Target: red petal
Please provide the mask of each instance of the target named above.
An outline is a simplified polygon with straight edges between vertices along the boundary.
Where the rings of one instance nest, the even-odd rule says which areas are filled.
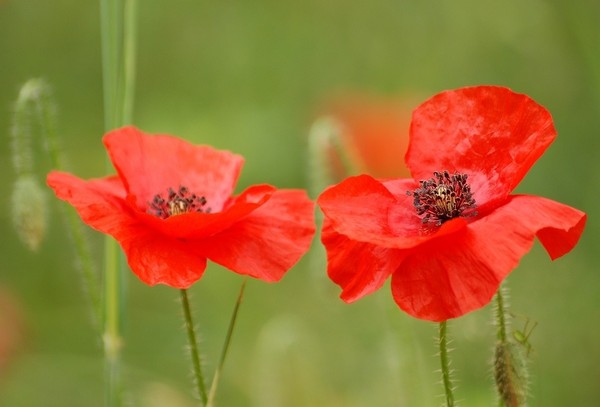
[[[187,213],[162,219],[150,214],[139,212],[138,215],[148,226],[165,235],[173,238],[186,239],[195,239],[207,237],[218,233],[227,228],[264,204],[270,199],[275,190],[274,186],[266,185],[257,185],[249,188],[228,203],[222,212],[214,213]]]
[[[317,201],[325,216],[331,223],[331,227],[338,233],[345,236],[351,240],[391,248],[404,249],[413,247],[430,239],[449,233],[453,233],[466,225],[466,220],[458,218],[444,224],[440,228],[430,229],[425,228],[420,217],[416,213],[413,203],[413,198],[407,195],[406,191],[412,190],[417,187],[414,181],[410,179],[401,179],[382,183],[367,175],[362,175],[348,178],[339,184],[329,188],[321,194]]]
[[[329,278],[342,288],[341,298],[347,302],[352,302],[377,290],[382,287],[386,280],[398,267],[406,255],[407,251],[385,248],[367,243],[354,241],[336,232],[331,226],[329,221],[325,219],[321,239],[327,251],[327,270]]]
[[[164,284],[176,288],[188,288],[195,282],[201,278],[205,270],[207,261],[205,257],[199,254],[194,243],[190,241],[183,241],[166,237],[155,232],[150,229],[143,228],[131,228],[119,236],[119,242],[124,251],[131,270],[145,283],[149,285]]]
[[[131,270],[145,283],[151,285],[162,283],[178,288],[186,288],[200,278],[206,266],[206,259],[197,254],[195,247],[188,242],[168,238],[147,227],[137,219],[124,199],[125,191],[121,181],[117,176],[86,181],[69,174],[53,171],[47,176],[47,183],[55,192],[57,197],[66,201],[75,207],[83,221],[90,226],[104,233],[110,234],[119,242],[125,253]]]
[[[247,275],[270,282],[280,280],[283,276],[300,258],[309,248],[315,231],[314,220],[314,206],[304,191],[296,190],[277,190],[265,204],[231,227],[216,235],[197,241],[199,249],[209,259],[237,273]]]
[[[121,229],[137,222],[124,199],[125,191],[121,180],[116,176],[98,179],[84,180],[65,172],[52,171],[47,177],[47,184],[54,190],[57,197],[71,204],[77,211],[84,222],[95,229],[114,236],[118,235]]]
[[[542,197],[523,195],[518,195],[512,200],[519,203],[521,207],[514,210],[521,210],[521,215],[526,214],[528,218],[524,222],[530,229],[535,231],[538,238],[548,253],[552,260],[554,260],[566,254],[574,248],[578,242],[584,229],[587,219],[587,215],[583,212],[569,206]]]
[[[452,235],[433,240],[414,249],[392,277],[392,293],[400,308],[417,318],[439,321],[457,317],[488,304],[502,281],[517,265],[523,255],[529,251],[537,234],[553,259],[573,249],[581,234],[587,217],[584,213],[559,203],[541,197],[517,195],[511,196],[508,202],[488,215],[473,222],[466,228]]]
[[[410,131],[411,139],[406,160],[414,178],[418,180],[431,178],[434,171],[455,171],[468,174],[475,200],[479,206],[489,202],[500,201],[512,192],[530,168],[556,137],[556,132],[549,112],[526,95],[515,93],[506,88],[491,86],[478,86],[443,92],[430,99],[417,108],[413,114]]]
[[[197,146],[169,135],[148,135],[133,127],[126,127],[112,131],[103,137],[104,142],[114,166],[121,177],[129,194],[136,198],[138,209],[143,211],[156,194],[165,194],[168,188],[178,188],[184,186],[197,195],[205,197],[214,212],[220,212],[233,191],[243,164],[243,158],[230,152],[217,150],[207,146]]]

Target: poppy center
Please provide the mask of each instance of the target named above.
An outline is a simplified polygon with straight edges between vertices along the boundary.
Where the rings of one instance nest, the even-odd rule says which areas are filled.
[[[424,215],[422,221],[424,224],[429,223],[439,226],[443,223],[451,219],[461,216],[473,216],[477,213],[473,210],[476,206],[475,201],[472,196],[470,186],[467,182],[468,174],[457,173],[450,175],[448,171],[440,172],[436,171],[433,178],[426,180],[419,180],[420,187],[412,191],[408,191],[406,195],[411,195],[414,199],[413,203],[419,216]]]
[[[186,186],[181,186],[176,190],[170,187],[165,195],[160,194],[156,194],[153,199],[149,204],[148,214],[149,213],[163,219],[174,216],[192,212],[207,213],[211,213],[211,208],[206,206],[207,202],[206,198],[190,192]]]

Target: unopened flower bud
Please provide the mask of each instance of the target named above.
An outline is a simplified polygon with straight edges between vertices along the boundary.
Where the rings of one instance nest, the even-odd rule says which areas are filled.
[[[40,186],[36,179],[31,175],[24,175],[19,176],[14,186],[12,198],[12,216],[15,227],[20,238],[31,250],[36,251],[44,237],[47,223],[46,197],[44,191]]]
[[[494,373],[498,394],[504,406],[509,407],[518,407],[525,406],[528,392],[528,387],[529,379],[526,366],[525,365],[526,361],[523,357],[522,352],[518,345],[511,342],[498,342],[496,346],[494,358]]]

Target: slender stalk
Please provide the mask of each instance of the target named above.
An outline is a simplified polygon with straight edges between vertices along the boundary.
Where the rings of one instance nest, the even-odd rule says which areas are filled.
[[[231,316],[229,325],[219,362],[219,363],[215,372],[208,397],[207,407],[213,407],[215,397],[218,385],[231,340],[235,326],[239,309],[242,302],[247,279],[244,278]]]
[[[446,402],[446,407],[454,407],[454,399],[451,378],[451,374],[449,366],[450,363],[449,360],[447,344],[447,321],[439,322],[439,352],[441,364],[442,379],[442,383],[444,387]]]
[[[497,339],[502,343],[507,343],[507,330],[506,313],[503,293],[504,287],[500,287],[497,292],[496,297],[496,311]]]
[[[120,342],[120,281],[118,265],[118,248],[113,239],[107,236],[105,240],[104,253],[104,333],[103,337],[105,361],[105,407],[118,407],[120,403]],[[116,127],[117,120],[116,113],[117,96],[118,58],[119,54],[118,37],[119,22],[118,13],[118,0],[100,0],[101,22],[102,56],[104,115],[104,126],[106,131]],[[107,160],[107,168],[110,165]]]
[[[33,158],[32,139],[34,135],[33,128],[38,129],[46,147],[52,168],[59,170],[65,170],[62,156],[59,149],[56,128],[55,110],[50,87],[43,79],[31,79],[22,86],[15,108],[14,121],[11,133],[13,140],[13,155],[15,159],[15,168],[19,177],[33,174],[35,161]],[[61,212],[75,244],[76,256],[80,263],[84,288],[87,292],[92,309],[93,323],[98,330],[101,319],[101,312],[100,295],[97,276],[95,272],[90,248],[85,238],[81,223],[74,211],[66,211],[61,205]],[[39,125],[33,127],[34,118]]]
[[[104,125],[106,132],[124,124],[124,121],[131,122],[135,76],[136,8],[135,0],[100,0],[102,51],[104,112]],[[105,377],[106,392],[105,397],[105,406],[116,407],[121,404],[120,389],[120,374],[122,316],[124,312],[124,277],[120,251],[115,241],[107,236],[105,243],[104,258],[104,319]],[[107,159],[107,169],[112,167]]]
[[[123,93],[122,124],[131,124],[133,115],[134,97],[136,64],[137,24],[137,0],[125,0],[124,15],[124,30],[123,34],[124,38],[123,61],[124,68],[123,77]]]
[[[508,315],[508,307],[506,299],[507,295],[507,287],[504,285],[499,288],[496,295],[495,318],[495,323],[497,327],[497,339],[494,352],[494,377],[496,388],[499,398],[500,405],[504,407],[517,407],[526,405],[528,394],[529,383],[528,362],[524,347],[529,353],[531,345],[528,342],[528,335],[532,332],[519,332],[523,334],[521,343],[517,343],[514,337],[507,334],[509,326]]]
[[[65,169],[62,157],[60,153],[58,139],[56,131],[54,112],[50,98],[51,98],[51,93],[48,85],[41,80],[37,80],[38,94],[35,100],[36,108],[39,120],[41,124],[40,129],[45,139],[52,167],[58,169]]]
[[[107,131],[116,127],[122,122],[122,103],[120,99],[120,88],[122,77],[122,56],[123,6],[121,0],[100,0],[101,22],[102,54],[103,82],[104,106],[104,116],[105,130]]]
[[[90,248],[85,237],[81,222],[74,211],[71,210],[63,212],[72,234],[75,245],[76,252],[80,262],[85,286],[93,309],[94,323],[99,324],[101,320],[101,301],[98,280],[94,267]],[[43,87],[40,93],[40,97],[37,101],[37,108],[39,119],[42,124],[40,127],[45,138],[52,167],[56,169],[64,169],[63,160],[58,145],[58,139],[51,106],[47,88]]]
[[[200,398],[202,406],[205,406],[207,402],[207,395],[201,365],[195,330],[191,313],[187,291],[186,289],[180,289],[181,301],[184,314],[184,319],[187,332],[190,352],[198,394]]]
[[[73,237],[75,244],[75,249],[80,263],[82,275],[86,292],[87,292],[92,309],[95,328],[100,332],[100,321],[102,321],[102,316],[101,299],[97,272],[94,268],[94,263],[89,245],[83,230],[81,222],[76,213],[72,210],[62,210],[63,213]]]
[[[104,309],[104,333],[103,337],[105,352],[105,373],[106,397],[105,402],[107,407],[116,407],[121,405],[120,396],[120,374],[122,339],[121,336],[121,316],[123,312],[122,308],[121,287],[122,286],[121,275],[119,268],[119,254],[118,247],[115,241],[111,239],[105,239],[105,252]]]

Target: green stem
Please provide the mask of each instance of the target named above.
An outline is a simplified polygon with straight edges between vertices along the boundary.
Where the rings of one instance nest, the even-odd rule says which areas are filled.
[[[497,338],[501,343],[505,344],[507,341],[507,332],[506,313],[503,292],[504,288],[502,285],[498,290],[496,296],[496,316],[497,334]]]
[[[81,222],[75,212],[70,209],[65,215],[75,243],[76,252],[81,263],[81,268],[83,275],[84,284],[92,306],[95,323],[99,324],[101,320],[101,301],[96,272],[94,270],[93,262],[90,248],[85,237]],[[37,101],[37,109],[42,131],[45,137],[51,162],[52,167],[56,169],[64,169],[63,160],[58,147],[58,138],[53,118],[53,114],[47,89],[42,89],[40,97]]]
[[[233,310],[224,344],[221,354],[218,366],[215,372],[209,393],[207,405],[209,407],[213,407],[217,389],[221,374],[228,351],[235,326],[239,309],[242,302],[244,291],[248,279],[244,278]]]
[[[12,141],[11,146],[11,153],[13,160],[13,165],[17,177],[24,175],[33,173],[34,169],[33,151],[31,138],[32,128],[30,117],[30,111],[29,107],[39,92],[39,79],[32,79],[25,83],[21,88],[15,105],[11,130]]]
[[[122,287],[121,274],[119,268],[119,253],[117,243],[112,239],[109,238],[105,240],[104,255],[105,259],[104,304],[104,335],[103,335],[105,354],[105,373],[106,397],[105,402],[107,407],[116,407],[121,405],[120,388],[120,372],[122,340],[121,336],[122,306]]]
[[[65,170],[62,156],[60,152],[54,114],[54,106],[49,85],[41,79],[30,79],[21,89],[15,108],[15,116],[12,133],[13,139],[13,156],[18,157],[16,168],[18,175],[23,175],[34,171],[33,152],[31,146],[31,139],[33,135],[32,114],[40,125],[36,127],[40,132],[41,138],[44,139],[52,168],[59,170]],[[98,280],[94,267],[90,247],[85,237],[81,222],[74,211],[65,211],[61,205],[61,212],[75,244],[75,251],[80,264],[84,286],[92,308],[93,322],[98,329],[101,319],[101,303]]]
[[[120,326],[120,317],[122,305],[120,301],[120,272],[118,268],[118,247],[112,238],[108,236],[105,238],[104,255],[104,331],[103,340],[104,344],[105,398],[105,407],[118,407],[120,403],[120,351],[121,347]],[[118,74],[119,70],[118,59],[120,52],[118,43],[120,22],[118,10],[118,0],[100,0],[102,56],[104,119],[105,132],[117,126],[117,104]],[[106,167],[110,169],[110,164],[107,159]]]
[[[105,130],[107,131],[119,126],[122,121],[122,104],[119,96],[122,77],[122,58],[123,6],[120,0],[100,0],[101,22],[102,52],[103,83],[104,105],[104,116]]]
[[[203,406],[205,406],[207,402],[207,395],[202,371],[195,330],[191,313],[187,291],[186,289],[180,289],[181,297],[181,301],[184,314],[184,319],[187,332],[190,352],[198,394],[201,400]]]
[[[80,262],[83,281],[92,307],[94,321],[92,321],[99,333],[102,319],[101,299],[98,280],[89,244],[84,234],[83,225],[74,210],[64,210],[62,211],[72,235],[75,243],[75,249]]]
[[[58,145],[58,138],[55,125],[54,113],[52,108],[52,104],[50,100],[50,91],[47,84],[40,80],[39,81],[39,95],[35,100],[38,117],[41,124],[40,129],[46,141],[52,167],[58,169],[64,169],[64,164]]]
[[[514,407],[525,405],[527,400],[529,383],[528,362],[523,347],[531,347],[528,343],[528,333],[523,333],[523,336],[520,348],[513,337],[509,337],[508,332],[509,326],[508,313],[506,301],[507,289],[503,284],[498,290],[496,295],[495,318],[495,323],[497,327],[497,340],[494,353],[494,378],[499,400],[501,406]]]
[[[133,115],[134,97],[136,64],[137,24],[137,0],[125,0],[124,15],[124,28],[123,37],[124,35],[123,62],[124,69],[123,76],[123,93],[122,98],[123,102],[122,115],[122,124],[131,124]]]
[[[442,378],[442,382],[444,387],[446,402],[446,406],[450,407],[454,406],[454,399],[451,378],[451,374],[449,366],[450,363],[449,360],[447,344],[447,321],[439,322],[439,350],[441,365]]]
[[[134,78],[135,80],[136,5],[135,0],[100,0],[102,51],[104,113],[105,132],[124,125],[124,121],[130,122],[133,108]],[[120,373],[122,317],[124,313],[124,276],[120,251],[115,241],[107,236],[105,240],[104,297],[104,330],[105,360],[106,406],[115,407],[121,405],[120,388]],[[113,170],[108,159],[106,165],[108,169]]]

